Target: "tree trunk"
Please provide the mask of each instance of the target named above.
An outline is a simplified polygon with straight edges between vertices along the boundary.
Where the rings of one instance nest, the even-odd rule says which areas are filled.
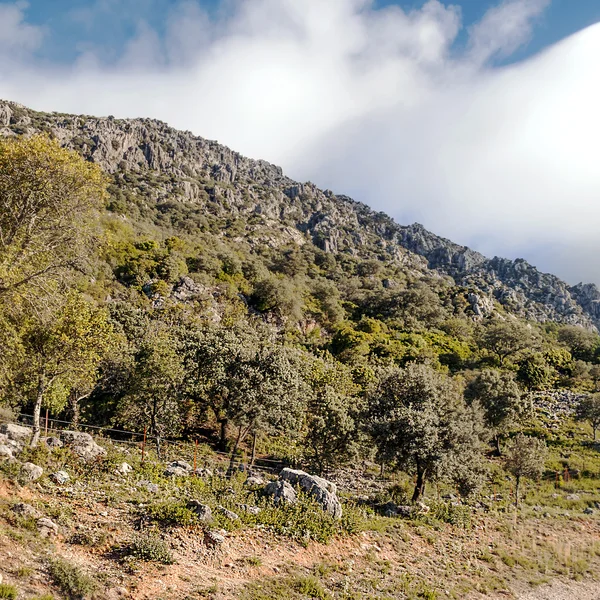
[[[44,392],[45,390],[45,382],[43,376],[39,380],[33,414],[33,435],[30,444],[32,448],[36,447],[39,441],[41,429],[40,422],[40,416]]]
[[[78,397],[77,392],[71,391],[69,400],[70,402],[71,414],[72,422],[72,426],[74,430],[78,430],[79,425],[80,411],[79,403],[80,401],[80,397]]]
[[[157,420],[156,415],[156,411],[152,411],[151,420],[152,433],[154,434],[156,443],[157,453],[158,460],[162,460],[161,447],[161,438]],[[156,409],[156,401],[154,405]]]
[[[236,455],[240,442],[242,438],[242,426],[239,426],[238,434],[233,448],[231,453],[230,462],[226,475],[227,477],[231,477],[234,471],[235,459]]]
[[[518,476],[516,477],[515,492],[515,505],[518,510],[519,504],[519,495],[520,481],[520,477]]]
[[[220,425],[220,434],[218,447],[221,452],[226,452],[227,448],[227,435],[228,419],[223,419],[219,421]]]
[[[414,491],[412,498],[412,502],[417,502],[421,496],[425,493],[426,477],[426,470],[418,468],[417,473],[417,479]]]
[[[256,455],[257,434],[255,431],[253,434],[253,438],[251,456],[250,466],[253,466],[255,461]]]
[[[498,457],[502,456],[502,451],[501,447],[500,436],[496,434],[494,442],[495,440],[496,453]]]

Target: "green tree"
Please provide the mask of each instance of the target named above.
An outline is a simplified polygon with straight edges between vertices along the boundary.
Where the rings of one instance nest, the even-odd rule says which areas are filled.
[[[21,330],[23,357],[15,383],[18,390],[23,397],[32,399],[34,404],[32,446],[37,445],[40,434],[40,414],[43,404],[59,409],[65,404],[70,393],[79,386],[92,386],[98,376],[98,366],[114,341],[114,333],[105,310],[99,308],[84,299],[80,294],[72,293],[58,310],[28,318]]]
[[[519,388],[512,373],[492,369],[488,369],[479,374],[467,387],[465,391],[465,397],[469,402],[478,401],[483,408],[486,422],[493,434],[498,455],[501,455],[501,437],[513,429],[520,421],[526,413],[528,405]]]
[[[496,357],[500,365],[504,366],[509,359],[516,360],[523,351],[534,349],[539,345],[539,338],[530,327],[516,320],[511,319],[504,321],[493,321],[483,328],[479,336],[479,343],[481,347],[489,352]]]
[[[14,293],[20,293],[20,298],[30,301],[34,291],[45,294],[59,281],[74,271],[81,270],[89,255],[96,235],[93,225],[94,217],[106,197],[106,178],[98,166],[86,161],[74,152],[62,149],[57,142],[43,136],[0,140],[0,300],[10,296],[12,304],[16,302]]]
[[[124,423],[138,430],[142,427],[148,427],[149,434],[155,438],[159,458],[161,455],[161,442],[168,430],[172,434],[178,434],[182,428],[182,387],[184,376],[184,368],[176,338],[170,335],[168,325],[159,321],[152,321],[149,326],[134,355],[133,367],[128,381],[127,390],[120,403],[117,417]]]
[[[579,402],[576,411],[576,415],[579,421],[580,420],[588,421],[592,427],[594,442],[597,438],[597,431],[600,426],[600,393],[596,393],[585,397]]]
[[[306,430],[303,444],[309,459],[322,474],[332,467],[339,467],[353,460],[359,452],[361,440],[360,419],[363,408],[363,401],[360,395],[360,387],[354,382],[352,373],[349,368],[336,362],[319,359],[310,361],[309,372],[306,376],[312,389],[306,413]]]
[[[367,419],[368,427],[378,451],[379,459],[395,463],[398,467],[416,475],[416,482],[412,499],[416,502],[424,492],[427,480],[452,479],[458,475],[463,479],[466,471],[474,470],[479,466],[482,444],[482,421],[475,407],[469,408],[465,405],[460,388],[452,379],[424,364],[409,364],[404,370],[395,368],[385,372],[370,397]],[[460,473],[456,468],[461,465]]]
[[[597,334],[577,326],[571,326],[567,325],[562,327],[558,332],[558,340],[569,348],[570,352],[575,359],[589,362],[593,361],[597,350],[600,344],[600,338]]]
[[[542,475],[547,454],[547,450],[545,442],[536,438],[526,436],[522,434],[518,434],[509,445],[505,460],[505,467],[515,478],[515,503],[518,508],[519,502],[520,485],[523,478],[534,479]]]

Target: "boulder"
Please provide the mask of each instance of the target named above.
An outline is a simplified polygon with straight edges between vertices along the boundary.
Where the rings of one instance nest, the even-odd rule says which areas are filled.
[[[281,502],[291,504],[295,504],[297,501],[297,496],[295,491],[291,484],[286,481],[278,480],[267,484],[263,490],[263,493],[268,496],[273,498],[274,502],[277,504]]]
[[[120,474],[125,475],[129,474],[133,471],[133,467],[127,463],[125,462],[124,462],[119,465],[118,464],[117,470]]]
[[[64,471],[59,471],[57,472],[52,474],[50,477],[54,482],[60,485],[66,484],[70,481],[70,477],[68,473]]]
[[[317,476],[310,475],[303,471],[286,468],[281,471],[280,475],[280,479],[288,482],[293,485],[298,485],[304,492],[313,497],[319,502],[324,510],[336,518],[341,518],[342,514],[342,507],[336,495],[337,489],[335,484]]]
[[[225,516],[228,519],[232,521],[236,521],[240,519],[240,518],[237,514],[232,511],[229,510],[222,506],[217,506],[217,508],[218,512]]]
[[[21,444],[25,444],[30,439],[32,435],[32,431],[30,428],[11,423],[5,423],[0,425],[0,433],[6,435],[9,440],[12,440]]]
[[[211,469],[207,468],[197,468],[194,472],[195,475],[199,477],[208,478],[213,476],[213,473]]]
[[[205,537],[205,541],[207,545],[215,547],[222,545],[225,541],[225,537],[218,532],[209,530],[204,533]]]
[[[59,531],[58,525],[48,518],[40,518],[37,522],[37,527],[39,532],[42,537],[48,537],[57,536]]]
[[[195,513],[198,517],[200,521],[204,522],[208,522],[212,520],[212,512],[209,506],[205,505],[200,502],[196,500],[190,500],[186,506]]]
[[[165,477],[176,477],[187,476],[191,474],[194,468],[186,461],[178,460],[170,463],[167,467],[164,473]]]
[[[83,432],[73,431],[63,431],[61,434],[61,439],[64,444],[69,447],[72,451],[86,462],[94,460],[101,456],[106,456],[106,450],[98,445],[94,440],[91,435]]]
[[[21,470],[26,477],[31,481],[35,481],[40,478],[43,474],[43,468],[30,462],[27,462],[22,465]]]
[[[594,514],[594,509],[590,508],[592,507],[588,507],[584,509],[583,513],[587,515],[591,515]]]
[[[240,509],[244,512],[249,513],[247,514],[257,515],[262,511],[259,507],[251,505],[242,504],[241,506],[240,504]]]
[[[412,506],[398,505],[393,502],[389,502],[381,506],[379,509],[384,516],[389,517],[397,517],[410,518],[413,512]]]
[[[50,449],[63,447],[63,443],[60,439],[60,438],[53,436],[51,436],[44,439],[43,441]]]
[[[0,448],[0,460],[6,460],[6,459],[10,460],[14,458],[13,453],[13,449],[9,446],[1,443]]]
[[[580,499],[580,495],[575,493],[574,493],[566,496],[566,500],[571,501],[579,501]]]
[[[265,483],[264,479],[259,476],[255,475],[252,475],[248,477],[244,483],[245,486],[252,487],[261,486],[265,484]]]
[[[27,518],[31,518],[38,519],[43,516],[37,509],[30,505],[25,503],[19,503],[12,506],[11,510],[16,514],[22,517]]]
[[[141,487],[145,488],[148,492],[153,493],[158,493],[159,491],[159,486],[147,480],[141,480],[136,483],[137,487]]]

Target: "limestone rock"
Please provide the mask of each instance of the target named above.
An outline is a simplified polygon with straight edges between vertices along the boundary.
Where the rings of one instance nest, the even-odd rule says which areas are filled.
[[[68,473],[62,470],[55,473],[54,473],[50,476],[52,480],[53,481],[58,484],[61,485],[68,483],[70,481],[70,477]]]
[[[37,509],[30,505],[25,503],[19,503],[14,505],[11,509],[14,513],[22,517],[29,518],[38,519],[44,516]]]
[[[56,448],[60,448],[64,445],[60,438],[54,436],[50,436],[50,437],[45,438],[42,440],[48,447],[52,449]]]
[[[8,439],[21,444],[24,444],[28,442],[32,435],[32,431],[30,428],[11,423],[0,424],[0,434],[6,435]]]
[[[261,511],[259,507],[251,505],[244,504],[240,505],[240,510],[241,510],[246,513],[254,515],[258,515]]]
[[[40,478],[43,474],[43,468],[30,462],[27,462],[22,465],[21,470],[27,477],[31,481],[35,481]]]
[[[14,449],[9,446],[4,444],[0,444],[0,460],[10,460],[14,458],[13,454],[13,450]]]
[[[261,477],[256,475],[252,475],[248,477],[244,483],[245,486],[249,487],[253,487],[265,485],[265,480]]]
[[[193,468],[190,464],[185,461],[181,460],[177,460],[170,463],[167,467],[164,473],[165,477],[179,477],[191,475]]]
[[[48,518],[42,518],[37,520],[37,527],[39,532],[42,537],[50,537],[57,536],[59,532],[58,525]]]
[[[286,481],[279,480],[277,481],[273,481],[266,485],[263,491],[266,496],[272,497],[275,503],[282,503],[295,504],[297,501],[297,495],[293,487]]]
[[[77,431],[63,431],[61,434],[61,439],[63,443],[71,449],[74,453],[87,462],[106,455],[106,450],[98,445],[90,435],[86,433]]]
[[[202,503],[196,500],[190,500],[186,506],[193,511],[198,517],[200,521],[204,522],[208,522],[212,520],[212,512],[209,506]]]
[[[133,467],[126,462],[124,462],[117,466],[117,472],[123,475],[127,475],[133,471]]]
[[[225,541],[225,537],[220,533],[212,530],[209,530],[204,532],[205,540],[206,544],[210,546],[215,547],[222,545]]]
[[[217,506],[217,508],[218,512],[225,516],[228,520],[235,521],[239,520],[239,516],[235,513],[222,506]]]
[[[280,479],[299,486],[304,492],[314,497],[320,503],[324,510],[336,518],[341,518],[342,514],[342,507],[337,497],[337,489],[334,483],[317,476],[311,475],[303,471],[286,468],[281,471],[280,475]]]

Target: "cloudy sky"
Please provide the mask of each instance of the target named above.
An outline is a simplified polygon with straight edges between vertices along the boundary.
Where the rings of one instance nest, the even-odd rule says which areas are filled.
[[[434,232],[492,255],[525,258],[543,270],[557,273],[569,282],[600,281],[600,29],[600,0],[265,0],[0,0],[0,96],[38,109],[123,117],[150,116],[226,144],[244,154],[282,165],[289,175],[351,196],[395,217],[401,223],[419,221]]]

